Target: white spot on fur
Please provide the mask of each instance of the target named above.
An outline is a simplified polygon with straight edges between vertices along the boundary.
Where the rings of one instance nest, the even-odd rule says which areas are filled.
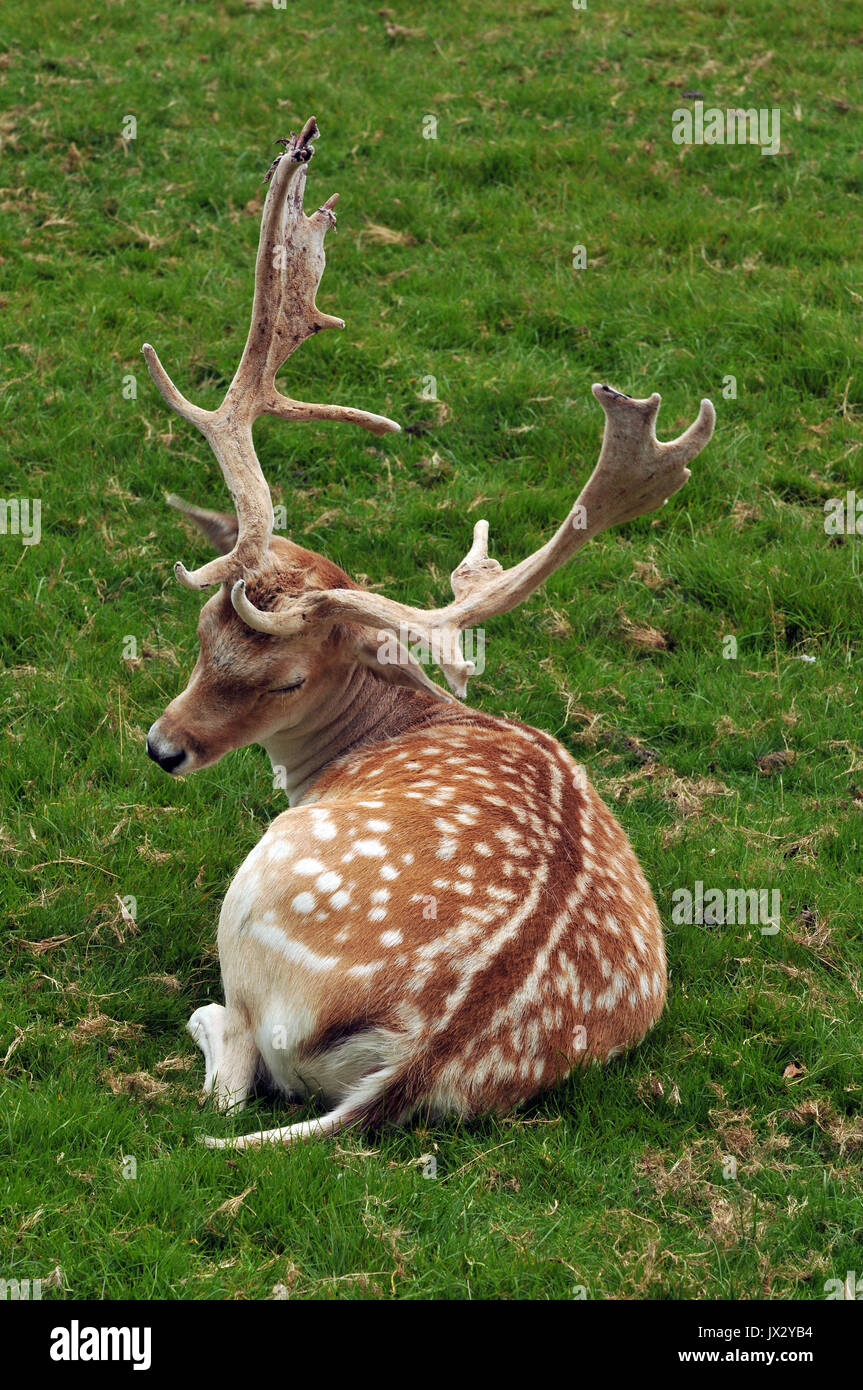
[[[356,842],[354,847],[357,853],[364,857],[379,858],[383,858],[386,852],[385,846],[377,839],[363,839]]]
[[[324,869],[324,865],[317,860],[310,858],[303,858],[296,863],[294,867],[294,872],[309,875],[322,873]]]
[[[316,890],[323,893],[332,893],[340,887],[342,881],[340,875],[333,871],[328,871],[320,874],[315,883]]]
[[[291,964],[298,965],[306,969],[318,972],[330,970],[338,964],[339,957],[323,956],[313,951],[299,941],[286,937],[282,930],[258,923],[249,928],[250,935],[262,943],[273,949]]]

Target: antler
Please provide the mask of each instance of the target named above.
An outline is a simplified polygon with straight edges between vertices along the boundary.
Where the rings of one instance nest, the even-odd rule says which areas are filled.
[[[711,401],[703,399],[697,419],[678,439],[664,444],[656,439],[655,424],[662,397],[655,393],[646,400],[635,399],[604,385],[593,385],[593,393],[607,416],[598,464],[563,524],[544,546],[508,570],[487,555],[488,522],[476,522],[471,550],[450,576],[455,600],[445,607],[428,611],[404,605],[377,594],[354,590],[309,592],[276,612],[261,612],[248,601],[242,579],[232,589],[233,606],[246,623],[257,631],[291,637],[311,623],[358,622],[397,635],[400,641],[419,640],[427,645],[454,693],[462,698],[475,664],[464,659],[460,633],[470,625],[513,609],[576,553],[589,539],[608,528],[658,508],[683,486],[691,474],[686,466],[710,440],[716,417]]]
[[[142,348],[151,377],[164,399],[177,414],[196,425],[212,447],[234,501],[240,526],[234,550],[190,573],[178,562],[174,571],[181,582],[195,590],[236,578],[243,571],[258,568],[267,550],[274,522],[270,493],[254,449],[252,427],[259,415],[268,414],[292,421],[333,420],[355,423],[378,435],[401,430],[391,419],[346,406],[301,403],[278,392],[274,375],[303,340],[326,328],[344,328],[344,320],[322,313],[314,302],[325,264],[324,235],[337,222],[333,210],[338,195],[333,195],[308,218],[302,209],[308,164],[315,151],[310,141],[319,134],[314,117],[309,119],[298,136],[293,133],[268,173],[269,187],[262,215],[251,322],[241,361],[220,407],[210,412],[193,405],[176,389],[149,343]]]

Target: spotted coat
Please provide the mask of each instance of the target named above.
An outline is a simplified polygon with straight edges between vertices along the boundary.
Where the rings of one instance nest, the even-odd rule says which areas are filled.
[[[467,710],[454,717],[443,710],[438,721],[343,757],[326,770],[302,802],[276,819],[234,878],[221,912],[219,943],[227,1005],[225,1036],[246,1038],[241,1071],[263,1073],[289,1096],[319,1092],[340,1117],[333,1127],[401,1122],[418,1110],[435,1116],[505,1110],[529,1099],[587,1061],[604,1062],[641,1040],[660,1015],[667,990],[663,934],[651,892],[624,833],[587,781],[583,770],[554,739],[522,724]],[[236,1076],[238,1092],[244,1091],[248,1076]]]

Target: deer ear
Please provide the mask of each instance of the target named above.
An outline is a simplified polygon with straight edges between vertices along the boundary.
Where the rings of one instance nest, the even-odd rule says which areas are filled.
[[[388,683],[425,691],[440,699],[454,702],[452,696],[430,679],[421,666],[394,634],[383,631],[376,634],[367,629],[357,631],[352,648],[354,658]]]
[[[186,502],[175,494],[165,494],[165,500],[168,505],[177,510],[200,530],[219,554],[228,554],[234,547],[238,533],[238,521],[235,515],[199,508]]]

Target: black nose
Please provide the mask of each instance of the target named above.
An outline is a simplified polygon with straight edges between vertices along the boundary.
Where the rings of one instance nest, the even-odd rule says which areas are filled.
[[[177,753],[165,754],[160,754],[148,736],[146,747],[147,754],[154,761],[167,773],[171,773],[181,765],[186,758],[186,754],[184,750]]]

